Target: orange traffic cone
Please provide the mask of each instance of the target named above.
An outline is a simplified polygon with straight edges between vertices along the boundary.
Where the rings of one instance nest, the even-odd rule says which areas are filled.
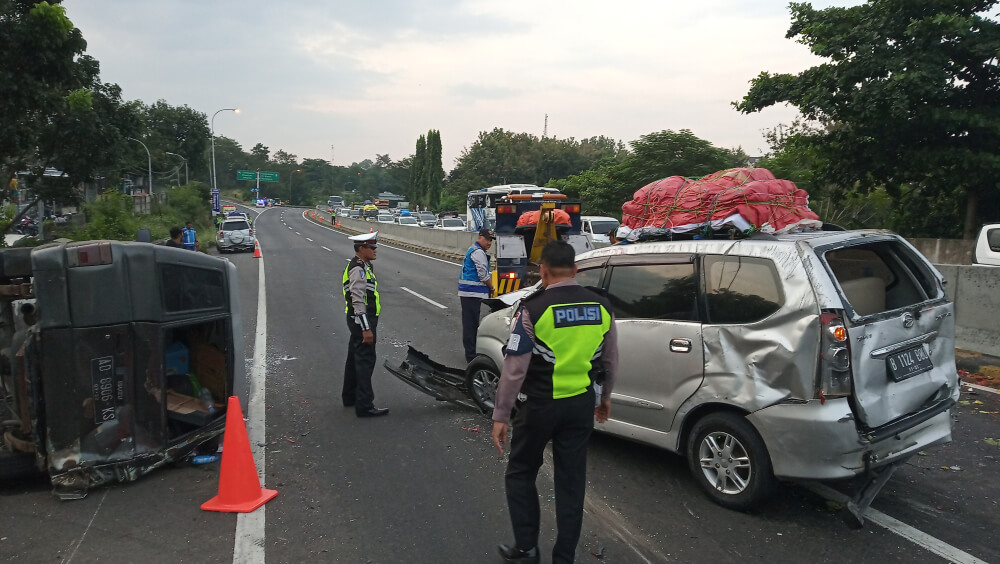
[[[231,395],[228,400],[218,495],[201,505],[201,510],[243,513],[252,512],[277,495],[278,491],[261,488],[240,406],[239,398]]]
[[[374,231],[373,227],[370,227],[370,232],[368,233],[374,233]]]
[[[259,244],[259,241],[255,241],[255,248],[253,258],[262,258],[262,255]]]
[[[323,220],[322,216],[320,216],[317,218],[319,222],[322,222]]]

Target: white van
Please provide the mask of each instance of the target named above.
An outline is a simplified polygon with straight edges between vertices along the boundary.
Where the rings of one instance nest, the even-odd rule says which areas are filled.
[[[603,216],[581,216],[582,228],[583,233],[589,236],[593,242],[610,243],[608,233],[615,230],[616,232],[621,223],[615,218]]]
[[[977,264],[995,266],[1000,266],[1000,223],[993,223],[989,224],[985,224],[981,229],[977,239],[973,257],[973,262]]]

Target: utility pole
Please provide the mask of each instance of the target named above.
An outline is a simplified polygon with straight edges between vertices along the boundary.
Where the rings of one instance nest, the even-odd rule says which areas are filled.
[[[547,128],[548,116],[546,112],[544,119],[543,135],[543,139],[547,137]]]

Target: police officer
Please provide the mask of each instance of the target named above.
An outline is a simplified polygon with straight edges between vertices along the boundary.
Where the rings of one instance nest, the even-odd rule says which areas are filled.
[[[355,256],[349,262],[343,274],[343,288],[346,305],[347,323],[350,333],[347,359],[345,365],[342,395],[343,404],[348,407],[353,406],[358,417],[375,417],[388,415],[388,408],[375,408],[374,395],[371,382],[376,360],[375,347],[377,326],[381,308],[376,277],[371,263],[376,259],[377,232],[350,237],[354,244]]]
[[[515,541],[513,545],[500,544],[498,548],[505,562],[527,564],[539,563],[539,505],[536,481],[546,444],[552,440],[557,529],[557,539],[552,552],[552,563],[573,563],[581,531],[586,483],[586,451],[595,420],[604,423],[610,414],[610,396],[617,367],[617,337],[610,303],[606,298],[578,285],[574,279],[576,273],[575,250],[565,241],[553,241],[545,246],[541,255],[541,277],[543,290],[524,298],[512,326],[496,397],[492,438],[501,454],[506,440],[511,411],[519,391],[528,397],[514,418],[509,461],[505,476],[506,493]],[[603,383],[598,404],[595,398],[595,383]]]
[[[196,232],[191,221],[188,221],[182,232],[182,242],[185,249],[192,250],[200,250],[200,243],[197,238]]]
[[[475,349],[477,333],[480,320],[482,299],[490,296],[493,291],[492,278],[489,267],[490,259],[486,253],[490,248],[495,237],[494,232],[486,227],[479,231],[477,240],[466,252],[458,284],[458,295],[460,299],[462,314],[463,343],[466,361],[471,362],[475,357]]]

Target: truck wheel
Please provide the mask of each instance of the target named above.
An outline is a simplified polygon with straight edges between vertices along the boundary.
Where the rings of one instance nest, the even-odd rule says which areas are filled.
[[[500,372],[492,361],[488,357],[478,356],[469,365],[466,372],[466,383],[470,396],[485,414],[490,415],[494,409],[496,392],[500,376]]]
[[[776,485],[771,463],[765,444],[751,424],[743,416],[729,412],[715,412],[707,415],[698,421],[690,433],[686,453],[690,470],[695,479],[710,498],[723,507],[743,511],[756,507],[772,493]]]

